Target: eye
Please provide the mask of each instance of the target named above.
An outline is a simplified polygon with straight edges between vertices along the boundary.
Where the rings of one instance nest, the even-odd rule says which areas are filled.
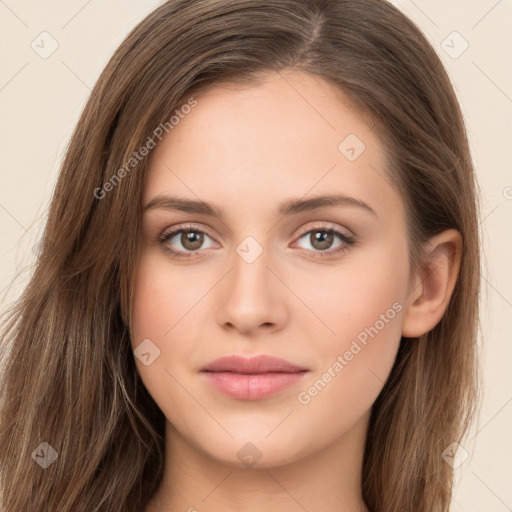
[[[312,249],[306,248],[307,251],[310,252],[312,257],[324,257],[337,255],[347,250],[351,246],[355,244],[355,237],[344,233],[334,228],[326,226],[321,226],[306,230],[298,240],[305,239]],[[337,238],[340,242],[331,249],[331,248]]]
[[[192,253],[208,247],[203,247],[205,237],[210,238],[206,231],[192,225],[190,226],[182,226],[166,230],[159,238],[159,241],[163,247],[164,250],[172,255],[172,257],[181,258],[188,258],[192,257]]]

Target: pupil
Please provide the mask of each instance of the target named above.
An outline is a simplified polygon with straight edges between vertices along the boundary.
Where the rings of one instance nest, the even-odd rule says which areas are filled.
[[[333,234],[329,232],[322,231],[319,231],[312,233],[313,240],[312,243],[313,247],[320,249],[326,249],[331,245],[332,241]],[[320,246],[317,246],[316,243],[320,243]]]
[[[184,247],[190,250],[195,250],[201,247],[203,240],[203,234],[199,233],[191,232],[183,232],[182,235],[182,239],[181,241]]]

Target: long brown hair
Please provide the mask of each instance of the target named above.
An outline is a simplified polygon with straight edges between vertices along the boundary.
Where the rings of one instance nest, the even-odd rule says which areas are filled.
[[[364,459],[362,480],[364,501],[373,512],[433,512],[449,510],[454,472],[441,456],[447,445],[462,441],[478,403],[477,339],[480,261],[476,185],[463,118],[448,75],[428,41],[406,15],[382,0],[169,0],[147,16],[123,41],[98,79],[71,138],[51,202],[41,247],[31,280],[18,301],[7,312],[1,340],[0,425],[1,509],[6,512],[58,510],[62,512],[142,511],[161,481],[164,465],[164,417],[138,377],[130,344],[129,323],[132,278],[140,241],[141,196],[150,157],[133,160],[158,127],[173,129],[169,119],[197,99],[202,91],[224,81],[254,85],[264,73],[293,69],[315,74],[336,86],[371,123],[386,149],[388,174],[400,191],[407,209],[411,262],[418,264],[421,242],[449,227],[460,231],[464,243],[459,277],[444,317],[432,331],[416,339],[402,339],[394,367],[372,410]]]

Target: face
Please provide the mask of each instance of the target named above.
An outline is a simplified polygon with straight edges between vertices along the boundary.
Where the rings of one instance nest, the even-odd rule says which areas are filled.
[[[402,200],[387,178],[382,147],[376,135],[334,88],[319,78],[297,72],[269,74],[263,84],[251,88],[232,85],[217,87],[196,98],[197,103],[154,148],[143,199],[143,237],[136,276],[130,329],[137,367],[145,385],[176,433],[194,448],[218,461],[240,465],[248,443],[254,444],[261,468],[295,461],[328,447],[364,424],[394,362],[400,339],[406,299],[410,288],[406,221]],[[221,357],[235,355],[248,359],[262,354],[284,359],[295,367],[257,366],[220,367],[207,373],[203,369]],[[194,206],[191,202],[207,202],[211,208]]]

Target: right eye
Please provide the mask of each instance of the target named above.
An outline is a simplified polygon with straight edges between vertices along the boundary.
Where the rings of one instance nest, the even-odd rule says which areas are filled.
[[[169,253],[171,257],[182,258],[191,258],[193,253],[199,251],[202,247],[206,237],[211,238],[206,231],[197,227],[197,226],[190,225],[188,226],[180,226],[171,228],[164,231],[158,239],[164,250]],[[182,236],[177,237],[178,234]]]

